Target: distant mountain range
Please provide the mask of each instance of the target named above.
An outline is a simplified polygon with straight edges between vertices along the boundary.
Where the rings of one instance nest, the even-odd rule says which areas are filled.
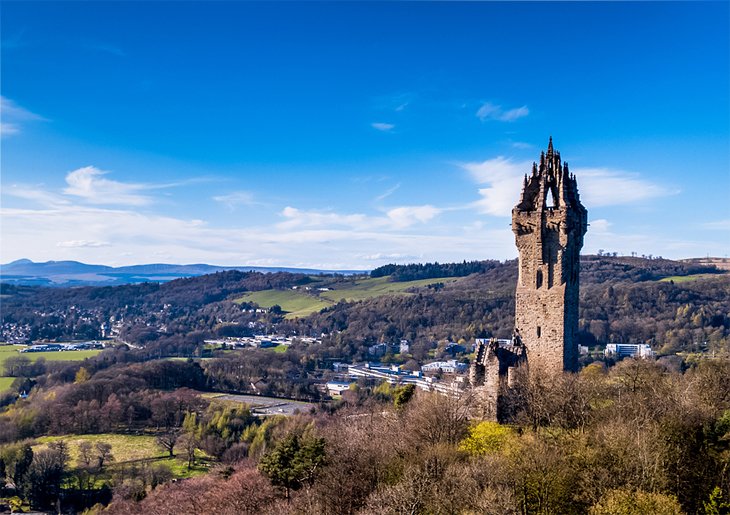
[[[165,282],[180,278],[199,276],[227,270],[252,271],[265,273],[286,272],[318,275],[335,273],[349,275],[369,272],[364,270],[328,270],[276,267],[238,266],[220,266],[205,264],[180,265],[176,264],[151,264],[116,267],[87,264],[75,261],[51,261],[40,263],[25,259],[20,259],[7,264],[0,265],[0,282],[27,285],[65,286],[134,284],[144,282]]]

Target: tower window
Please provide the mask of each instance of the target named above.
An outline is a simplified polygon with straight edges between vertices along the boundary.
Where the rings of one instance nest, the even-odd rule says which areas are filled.
[[[537,326],[537,330],[536,333],[538,338],[540,338],[541,334],[541,327],[539,326]]]
[[[536,276],[536,288],[540,288],[542,286],[543,280],[543,274],[541,270],[538,270]]]

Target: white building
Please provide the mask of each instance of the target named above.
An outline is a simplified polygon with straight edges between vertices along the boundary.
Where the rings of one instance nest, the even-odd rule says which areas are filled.
[[[654,353],[649,344],[634,344],[608,343],[604,351],[605,356],[629,357],[652,358],[654,357]]]
[[[422,372],[436,372],[440,370],[444,373],[457,373],[466,371],[468,365],[464,363],[459,363],[454,359],[446,361],[439,361],[426,364],[421,367]]]

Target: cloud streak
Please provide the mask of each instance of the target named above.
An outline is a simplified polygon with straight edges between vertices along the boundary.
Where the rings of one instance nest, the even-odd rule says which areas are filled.
[[[401,183],[398,183],[384,192],[384,193],[376,197],[375,200],[379,202],[389,197],[394,193],[401,187]]]
[[[233,211],[240,206],[253,206],[261,203],[256,202],[253,194],[247,191],[237,191],[224,195],[213,196],[213,200],[225,206],[229,211]]]
[[[0,96],[0,114],[3,120],[0,124],[0,136],[5,137],[21,133],[21,127],[25,122],[40,121],[47,121],[47,119],[19,105],[12,100],[4,96]]]
[[[392,132],[395,127],[395,125],[390,123],[379,122],[375,122],[371,124],[371,128],[372,127],[377,130],[383,132]]]
[[[529,108],[525,105],[515,108],[505,109],[500,105],[496,105],[490,102],[486,102],[477,110],[476,115],[481,121],[493,120],[505,122],[512,122],[529,115]]]

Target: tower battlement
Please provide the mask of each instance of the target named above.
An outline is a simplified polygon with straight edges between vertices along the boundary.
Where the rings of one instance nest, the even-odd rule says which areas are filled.
[[[471,383],[482,392],[485,416],[498,419],[504,390],[510,387],[510,370],[522,363],[528,362],[531,369],[536,368],[552,373],[577,370],[578,364],[578,318],[580,253],[587,228],[587,211],[580,201],[576,178],[569,171],[567,163],[563,163],[550,138],[547,152],[541,152],[540,163],[533,163],[531,174],[525,176],[519,201],[512,211],[512,228],[519,253],[514,336],[509,345],[483,341],[478,342],[476,357],[472,365]]]
[[[512,211],[512,226],[519,255],[519,267],[516,297],[515,328],[527,350],[527,358],[530,363],[552,371],[576,370],[578,354],[577,345],[580,253],[587,228],[587,211],[581,204],[575,176],[570,174],[567,163],[561,163],[560,153],[554,150],[551,137],[546,154],[541,152],[540,163],[533,163],[531,176],[526,175],[520,200]]]

